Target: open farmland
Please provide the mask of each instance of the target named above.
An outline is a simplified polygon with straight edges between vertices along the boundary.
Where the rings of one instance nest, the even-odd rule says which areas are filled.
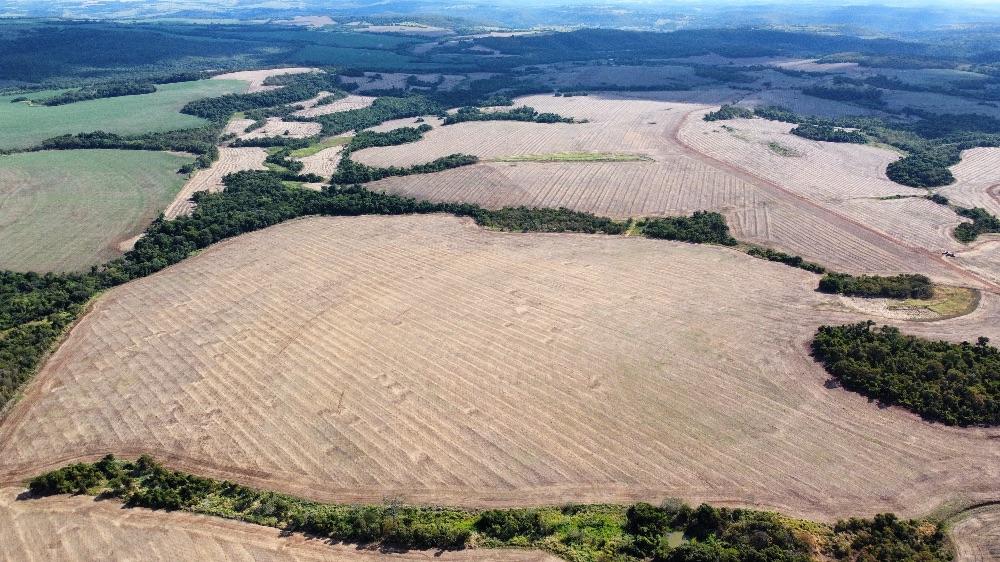
[[[15,96],[0,96],[0,149],[29,147],[49,138],[65,134],[100,131],[128,134],[173,130],[199,126],[208,123],[200,118],[178,112],[185,104],[196,99],[241,91],[245,84],[234,80],[200,80],[196,81],[157,85],[156,93],[90,100],[56,106],[29,105],[25,102],[9,103]],[[39,92],[29,97],[44,97],[45,92]]]
[[[343,98],[328,104],[320,105],[313,105],[293,113],[293,115],[303,117],[315,117],[332,113],[356,109],[360,109],[371,106],[376,98],[372,96],[365,96],[350,94]]]
[[[242,170],[262,170],[267,168],[263,165],[267,154],[263,148],[257,147],[219,147],[219,160],[212,163],[210,168],[196,171],[179,192],[164,212],[166,218],[170,219],[182,215],[189,214],[195,205],[190,199],[195,192],[203,191],[218,192],[224,188],[222,178],[228,174]]]
[[[826,373],[807,356],[806,345],[818,324],[864,319],[837,306],[837,298],[815,292],[815,275],[722,248],[601,235],[524,235],[487,232],[464,220],[437,216],[314,218],[294,221],[224,242],[158,274],[112,289],[75,328],[0,426],[0,480],[11,483],[73,459],[148,452],[188,470],[321,499],[380,502],[383,497],[440,504],[527,504],[680,498],[781,508],[794,515],[823,519],[893,510],[905,515],[924,513],[945,501],[962,503],[993,498],[1000,465],[998,431],[932,425],[901,409],[880,409],[855,393],[825,388]],[[995,334],[996,295],[983,295],[989,313],[911,326],[925,334],[957,340]]]
[[[1000,506],[994,504],[975,509],[963,514],[957,522],[953,523],[950,535],[956,547],[956,560],[963,562],[987,562],[1000,560]]]
[[[226,560],[287,560],[306,562],[345,562],[359,560],[365,562],[410,561],[416,560],[469,561],[549,562],[557,559],[539,552],[510,550],[469,550],[456,552],[410,551],[390,554],[349,545],[335,545],[297,535],[284,536],[276,529],[217,518],[180,512],[153,511],[145,509],[123,509],[120,503],[113,501],[99,501],[87,496],[65,496],[23,500],[16,499],[22,488],[0,488],[0,541],[7,553],[17,552],[19,561],[85,561],[101,559],[174,561],[179,560],[221,561]]]
[[[286,121],[276,117],[271,117],[266,119],[264,126],[253,130],[240,136],[241,139],[252,139],[278,136],[292,138],[304,138],[316,135],[320,133],[321,127],[320,123],[310,122]]]
[[[74,150],[70,151],[46,151],[0,156],[0,269],[47,271],[72,271],[84,269],[117,256],[119,243],[140,233],[175,197],[185,178],[176,171],[192,158],[168,153],[113,150]]]
[[[935,190],[948,198],[951,202],[967,207],[981,207],[996,215],[1000,215],[1000,148],[977,148],[963,151],[961,162],[951,167],[956,183]]]

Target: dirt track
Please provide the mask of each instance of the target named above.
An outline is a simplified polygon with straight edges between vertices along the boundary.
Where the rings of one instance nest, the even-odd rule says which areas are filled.
[[[147,452],[191,471],[332,501],[380,501],[385,495],[419,502],[482,505],[651,500],[677,495],[693,502],[756,505],[823,520],[890,510],[909,516],[926,513],[941,503],[995,500],[1000,468],[1000,441],[995,430],[958,429],[929,424],[899,409],[880,409],[854,393],[824,388],[825,374],[806,354],[806,344],[818,324],[862,319],[814,290],[816,276],[725,249],[616,236],[494,234],[449,216],[409,217],[318,218],[295,221],[222,243],[160,273],[114,289],[75,328],[0,427],[0,480],[9,483],[78,458]],[[958,340],[997,335],[997,298],[987,293],[981,309],[968,316],[935,323],[902,324],[907,331]]]

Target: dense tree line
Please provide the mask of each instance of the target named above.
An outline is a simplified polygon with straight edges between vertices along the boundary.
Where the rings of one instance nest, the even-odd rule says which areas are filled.
[[[574,123],[574,118],[564,117],[554,113],[539,113],[533,108],[526,106],[519,107],[504,111],[493,111],[485,112],[474,106],[467,106],[458,109],[455,113],[448,114],[443,120],[443,125],[448,125],[470,121],[517,121],[541,123]]]
[[[335,135],[354,130],[360,131],[389,120],[403,118],[438,114],[444,110],[443,106],[423,96],[415,96],[401,97],[378,97],[370,107],[332,113],[312,118],[301,118],[299,119],[319,122],[322,126],[322,135]]]
[[[980,234],[991,233],[1000,233],[1000,218],[991,214],[985,209],[980,207],[970,208],[957,207],[956,212],[961,216],[972,219],[971,223],[964,222],[958,225],[954,232],[955,236],[959,241],[966,242],[974,241]]]
[[[295,79],[279,89],[251,93],[229,94],[196,100],[188,103],[181,109],[181,113],[197,116],[218,123],[226,122],[232,114],[237,112],[285,105],[314,97],[321,91],[337,90],[336,76],[324,73],[295,74]]]
[[[768,248],[757,246],[751,246],[747,251],[747,255],[767,260],[781,263],[815,273],[822,274],[826,272],[826,268],[816,263],[805,261],[803,258]]]
[[[729,104],[723,104],[719,110],[709,112],[702,118],[707,121],[729,120],[742,118],[746,119],[755,117],[755,113],[753,109]]]
[[[916,412],[926,419],[952,425],[999,425],[1000,418],[1000,350],[988,344],[989,339],[981,336],[976,344],[927,340],[902,334],[898,328],[887,326],[873,329],[873,321],[843,326],[821,326],[814,337],[812,351],[814,358],[822,363],[828,372],[846,388],[876,399],[886,404],[899,405]]]
[[[337,169],[330,181],[333,185],[341,185],[362,184],[394,176],[402,176],[440,172],[445,170],[477,163],[479,159],[475,155],[461,154],[452,154],[426,163],[403,167],[392,166],[386,167],[376,167],[356,162],[348,157],[341,157]]]
[[[93,86],[67,91],[51,97],[32,101],[34,103],[47,106],[55,106],[96,99],[134,95],[147,94],[156,92],[156,86],[148,82],[125,82]]]
[[[341,150],[342,157],[348,156],[352,153],[366,148],[392,146],[415,142],[423,138],[424,133],[430,131],[432,127],[426,123],[416,127],[401,127],[386,132],[368,131],[360,131],[353,136],[348,144]]]
[[[775,513],[746,509],[717,508],[704,503],[695,508],[673,499],[658,507],[642,503],[627,506],[603,505],[569,505],[562,507],[499,509],[479,511],[440,507],[420,507],[389,503],[374,505],[326,504],[170,470],[145,455],[130,463],[109,455],[94,463],[78,463],[43,474],[29,481],[29,490],[36,496],[70,493],[103,495],[120,499],[129,507],[187,511],[230,518],[330,540],[399,549],[460,549],[474,543],[481,548],[538,547],[571,560],[601,560],[673,562],[808,562],[816,556],[835,561],[879,560],[885,562],[950,560],[951,555],[942,525],[931,521],[900,520],[891,514],[881,514],[871,519],[854,518],[829,525],[796,520]],[[673,546],[667,537],[671,532],[682,536]]]
[[[918,299],[928,299],[933,297],[934,291],[932,282],[928,277],[918,274],[904,274],[893,276],[860,275],[856,276],[844,273],[827,273],[820,281],[818,289],[822,292],[840,294],[851,296],[892,298],[903,299],[913,298]]]
[[[826,125],[817,125],[805,123],[797,126],[791,130],[792,134],[812,140],[832,142],[864,144],[868,141],[864,134],[858,131],[850,131],[839,128]]]
[[[864,87],[854,87],[844,84],[838,85],[816,85],[808,87],[802,89],[802,93],[816,97],[838,101],[847,102],[871,108],[882,108],[885,104],[882,91],[878,88]]]
[[[689,217],[668,217],[642,220],[637,225],[644,236],[654,238],[702,243],[709,243],[734,246],[738,242],[730,235],[728,226],[723,216],[716,212],[698,211]]]
[[[187,173],[196,168],[207,168],[220,156],[216,142],[220,129],[217,125],[163,132],[154,132],[135,135],[122,135],[101,131],[89,133],[68,134],[46,139],[29,150],[43,150],[111,149],[191,152],[197,155],[195,162],[181,168],[181,172]]]

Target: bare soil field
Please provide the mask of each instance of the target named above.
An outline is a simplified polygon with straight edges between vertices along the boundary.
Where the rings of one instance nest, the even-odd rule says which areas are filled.
[[[223,80],[239,80],[249,83],[245,93],[251,93],[275,89],[281,86],[267,86],[263,84],[267,77],[286,74],[298,74],[317,71],[320,69],[305,67],[287,67],[282,68],[259,70],[231,72],[213,76],[212,79]]]
[[[1000,560],[1000,505],[995,504],[972,510],[962,515],[958,522],[954,523],[951,529],[950,536],[956,548],[956,562],[988,562]]]
[[[707,122],[701,119],[702,111],[689,114],[675,137],[706,161],[728,170],[763,190],[779,207],[769,203],[767,230],[743,229],[741,217],[751,212],[758,213],[760,209],[744,209],[730,213],[740,232],[747,239],[779,247],[839,269],[870,273],[907,272],[919,271],[943,281],[1000,289],[989,280],[940,257],[941,251],[965,249],[948,232],[961,221],[953,212],[924,200],[912,198],[883,201],[883,197],[923,195],[923,191],[896,184],[885,177],[885,166],[900,156],[892,151],[869,146],[811,141],[787,133],[793,125],[760,119]],[[794,225],[776,226],[778,221],[794,221]]]
[[[344,146],[334,146],[322,150],[312,155],[296,159],[304,163],[304,167],[301,173],[306,174],[313,173],[322,176],[327,179],[334,174],[340,159],[340,153]]]
[[[6,553],[16,553],[24,561],[61,561],[120,560],[169,561],[182,560],[219,561],[246,560],[265,561],[288,560],[308,562],[344,562],[357,560],[375,562],[409,561],[413,560],[470,561],[550,562],[558,559],[538,551],[496,550],[473,550],[439,553],[435,551],[411,551],[393,554],[306,538],[300,535],[282,536],[277,529],[189,513],[154,511],[140,508],[126,509],[115,500],[100,501],[88,496],[57,496],[38,499],[17,499],[23,488],[10,487],[0,489],[0,541]]]
[[[208,191],[212,192],[221,191],[224,187],[222,180],[225,175],[242,170],[265,170],[264,161],[268,153],[262,148],[256,147],[243,147],[239,148],[225,147],[219,147],[220,157],[210,168],[199,170],[188,180],[172,202],[164,212],[166,218],[171,219],[188,214],[194,208],[194,204],[190,199],[193,193],[200,191]]]
[[[319,134],[321,130],[321,124],[313,122],[285,121],[278,117],[268,117],[264,126],[253,130],[240,136],[241,139],[250,139],[280,136],[292,138],[305,138]]]
[[[968,207],[982,207],[994,214],[1000,215],[1000,148],[977,148],[963,151],[961,162],[950,168],[956,180],[954,184],[934,190],[947,197],[954,203]]]
[[[148,452],[180,468],[318,499],[377,502],[386,497],[439,504],[505,505],[664,499],[670,497],[782,509],[790,514],[824,520],[889,510],[916,516],[940,505],[995,500],[1000,469],[998,430],[948,428],[928,423],[898,408],[881,409],[856,394],[823,386],[828,376],[808,357],[807,344],[819,324],[867,319],[814,290],[817,276],[724,248],[601,235],[524,235],[484,231],[468,220],[436,216],[316,218],[294,221],[213,246],[174,267],[109,291],[71,333],[0,426],[0,481],[10,483],[75,459]],[[954,340],[996,335],[996,295],[984,295],[985,311],[936,323],[899,323],[905,329]]]
[[[371,96],[365,96],[351,94],[332,103],[318,106],[314,103],[310,106],[304,109],[294,112],[293,115],[303,117],[312,117],[356,109],[360,109],[371,106],[376,98]]]
[[[254,123],[254,119],[240,118],[235,118],[228,121],[223,131],[224,134],[230,134],[239,135],[243,134],[250,125]]]

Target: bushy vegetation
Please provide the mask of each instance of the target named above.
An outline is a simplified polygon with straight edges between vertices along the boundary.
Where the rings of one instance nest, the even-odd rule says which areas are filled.
[[[698,211],[689,217],[669,217],[644,220],[638,223],[639,229],[645,237],[701,243],[709,243],[734,246],[737,242],[730,234],[724,216],[716,212]]]
[[[749,108],[727,104],[723,104],[720,109],[708,113],[702,118],[706,121],[728,120],[742,118],[753,118],[755,114],[754,110]]]
[[[229,94],[211,98],[205,98],[188,103],[182,108],[181,113],[197,116],[218,123],[223,123],[234,113],[242,111],[280,106],[314,97],[321,91],[337,90],[336,76],[325,73],[294,74],[294,79],[288,80],[285,86],[277,89],[252,93]]]
[[[219,156],[218,148],[216,144],[220,128],[214,125],[200,128],[148,133],[128,136],[100,131],[70,135],[63,135],[42,141],[34,150],[118,149],[131,150],[172,151],[189,152],[198,155],[194,163],[181,171],[187,173],[196,168],[208,168]]]
[[[361,130],[372,127],[389,120],[403,118],[437,114],[444,110],[443,106],[423,96],[389,97],[384,96],[376,99],[372,105],[368,107],[333,113],[303,120],[309,120],[319,122],[322,126],[322,135],[336,135],[354,130]]]
[[[981,336],[976,344],[927,340],[902,334],[898,328],[887,326],[873,329],[874,323],[870,321],[853,325],[820,327],[812,343],[813,356],[846,388],[876,399],[886,404],[899,405],[916,412],[926,419],[952,425],[1000,425],[1000,350],[988,344],[989,339]]]
[[[867,138],[860,131],[849,131],[839,128],[826,125],[817,125],[805,123],[797,126],[791,130],[791,133],[804,138],[820,141],[863,144],[867,143]]]
[[[866,87],[856,87],[844,84],[827,86],[825,85],[818,85],[807,87],[802,89],[802,93],[816,97],[838,101],[853,103],[864,107],[875,108],[879,108],[884,107],[885,103],[882,97],[882,90],[876,88]]]
[[[828,273],[820,280],[818,289],[822,292],[840,294],[851,296],[892,298],[903,299],[928,299],[933,297],[934,291],[932,282],[928,277],[918,274],[904,274],[893,276],[860,275],[856,276],[844,273]]]
[[[479,159],[475,155],[459,154],[452,154],[426,163],[405,167],[392,166],[388,167],[375,167],[353,161],[348,157],[342,157],[335,172],[330,181],[333,185],[341,185],[362,184],[394,176],[401,176],[439,172],[445,170],[477,163]]]
[[[1000,219],[990,213],[985,209],[980,207],[970,208],[957,207],[956,211],[959,215],[973,220],[971,223],[964,222],[958,225],[954,232],[955,236],[959,241],[966,242],[974,241],[980,234],[991,233],[1000,233]]]
[[[747,251],[747,255],[767,260],[781,263],[815,273],[822,274],[826,272],[826,268],[816,263],[805,261],[803,258],[768,248],[757,246],[751,246]]]
[[[500,509],[480,511],[453,508],[408,506],[391,502],[375,505],[326,504],[169,470],[145,455],[130,463],[109,455],[94,463],[78,463],[32,478],[28,487],[36,497],[63,493],[100,494],[122,500],[129,507],[187,511],[239,520],[341,542],[357,543],[395,549],[460,549],[472,544],[480,548],[539,548],[571,561],[613,560],[632,562],[651,560],[658,562],[742,561],[807,562],[817,550],[825,559],[849,561],[861,560],[938,562],[951,559],[942,525],[928,521],[900,520],[888,513],[870,519],[853,518],[831,526],[787,518],[775,513],[744,509],[716,508],[705,503],[695,508],[673,499],[658,507],[642,503],[629,506],[601,505],[569,505],[562,507]]]
[[[526,106],[519,107],[504,111],[491,111],[485,112],[477,107],[461,107],[454,113],[448,114],[443,120],[443,125],[448,125],[470,121],[516,121],[542,123],[571,123],[575,122],[573,118],[561,116],[555,113],[539,113],[533,108]]]
[[[51,97],[33,101],[38,104],[48,106],[63,105],[88,100],[133,95],[148,94],[156,91],[156,85],[146,82],[122,82],[81,88],[67,91]]]
[[[361,131],[354,135],[342,151],[342,156],[346,156],[356,151],[372,147],[380,147],[391,146],[415,142],[423,138],[424,133],[431,130],[431,125],[422,124],[417,127],[404,127],[385,132],[367,131]]]
[[[955,179],[949,167],[958,163],[960,159],[959,154],[952,151],[921,151],[906,156],[889,164],[886,170],[887,177],[893,181],[906,186],[927,188],[947,185],[954,183]]]

